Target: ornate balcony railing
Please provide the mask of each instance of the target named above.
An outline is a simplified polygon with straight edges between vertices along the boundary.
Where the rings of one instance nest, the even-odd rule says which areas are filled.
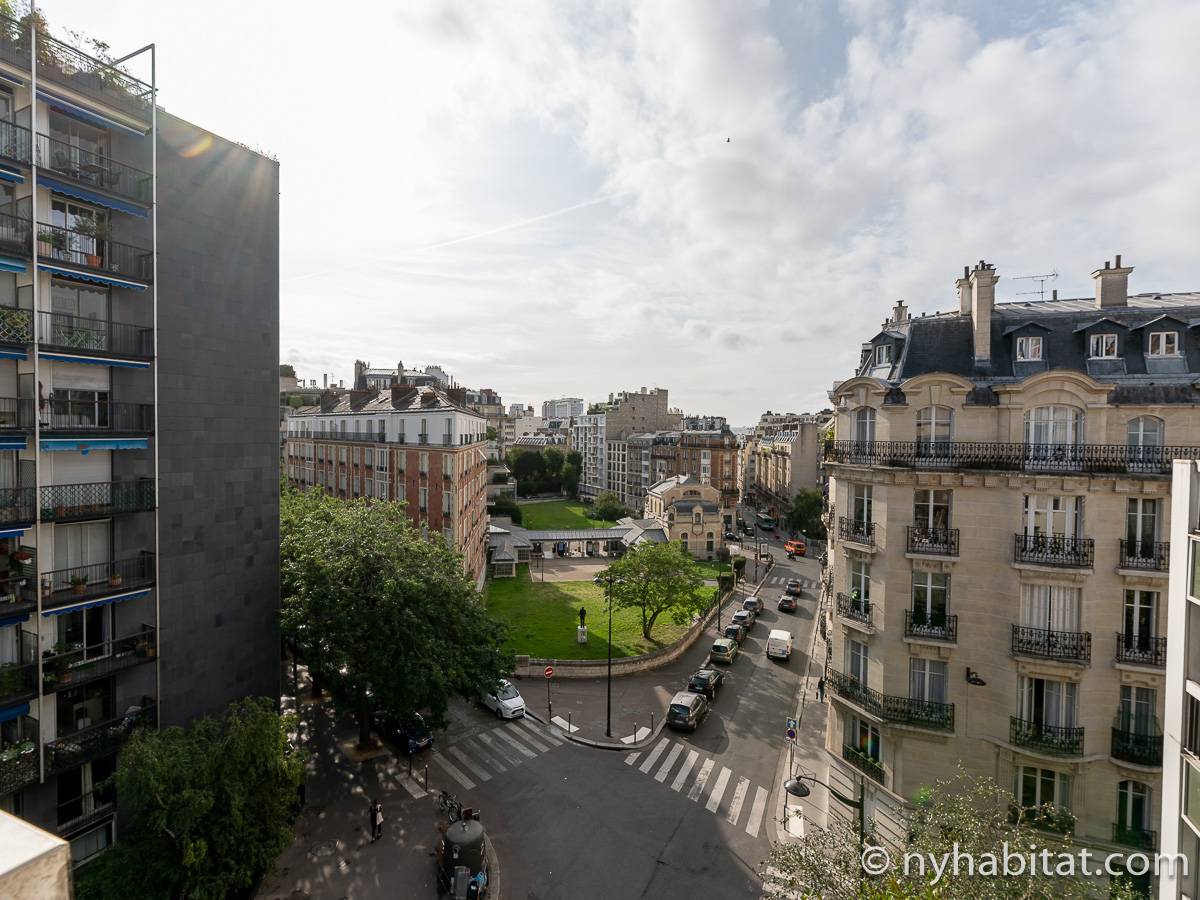
[[[1077,632],[1059,631],[1016,625],[1012,625],[1011,636],[1011,654],[1017,655],[1075,662],[1090,662],[1091,654],[1091,632]]]
[[[1154,852],[1157,848],[1157,831],[1133,826],[1129,826],[1119,823],[1113,823],[1112,838],[1114,843],[1132,847],[1149,852]]]
[[[882,717],[883,701],[881,693],[865,686],[857,679],[850,675],[838,671],[834,669],[830,669],[827,675],[828,685],[833,692],[866,710]]]
[[[1163,734],[1150,734],[1113,727],[1112,734],[1111,756],[1116,759],[1144,766],[1157,767],[1162,765],[1163,753]]]
[[[1170,541],[1130,541],[1123,539],[1120,542],[1120,568],[1164,572],[1168,570],[1169,564]]]
[[[0,750],[0,796],[10,794],[39,780],[37,747],[31,740],[18,742]]]
[[[28,258],[31,253],[32,220],[28,215],[17,215],[7,211],[0,214],[0,249],[11,255]],[[0,142],[3,142],[3,133],[0,129]],[[0,122],[0,127],[8,123]]]
[[[155,568],[154,553],[144,552],[137,556],[82,566],[59,569],[41,574],[43,605],[48,609],[68,604],[151,586],[154,580]]]
[[[954,556],[959,556],[959,528],[933,528],[922,526],[907,526],[907,549],[909,553],[915,553],[931,555]]]
[[[70,400],[52,398],[48,401],[42,424],[42,430],[69,432],[120,432],[142,434],[151,432],[153,428],[153,404],[108,401]]]
[[[1010,743],[1028,747],[1052,754],[1073,756],[1083,754],[1084,728],[1048,725],[1024,719],[1017,716],[1010,716]]]
[[[1172,460],[1177,458],[1200,459],[1200,447],[1131,446],[1123,445],[1010,443],[988,442],[840,441],[825,444],[826,462],[866,466],[1036,472],[1118,473],[1169,474]]]
[[[138,633],[90,646],[77,648],[45,656],[42,661],[44,692],[49,693],[105,677],[121,670],[152,661],[156,656],[156,633],[153,627],[144,625]]]
[[[1094,562],[1094,540],[1090,538],[1080,538],[1063,535],[1042,533],[1028,534],[1016,533],[1014,537],[1014,562],[1069,568],[1090,568]]]
[[[1167,647],[1167,637],[1151,637],[1139,634],[1135,635],[1116,633],[1116,649],[1115,658],[1117,662],[1151,666],[1158,668],[1165,668]]]
[[[33,522],[35,518],[34,495],[35,489],[31,487],[25,488],[6,488],[0,489],[0,524],[15,524]]]
[[[851,541],[873,547],[875,543],[875,523],[862,521],[854,518],[838,517],[838,531],[839,539]]]
[[[153,354],[152,327],[92,319],[59,313],[44,312],[40,313],[40,340],[43,345],[70,351],[99,352],[150,358]]]
[[[64,262],[75,266],[150,283],[153,273],[153,255],[150,250],[119,242],[103,236],[38,222],[37,233],[38,257]]]
[[[27,344],[33,341],[33,322],[32,311],[8,306],[0,306],[0,342],[14,344]]]
[[[943,613],[928,613],[924,610],[905,610],[905,637],[952,642],[957,641],[957,615],[947,615]]]
[[[83,763],[116,751],[137,727],[154,725],[156,704],[152,699],[143,697],[137,707],[132,707],[121,715],[45,744],[47,774],[55,774],[77,767]]]
[[[131,481],[56,485],[44,486],[41,491],[42,520],[59,522],[104,515],[150,511],[154,509],[155,493],[153,479],[145,478]]]
[[[836,611],[838,615],[869,625],[872,624],[872,610],[870,600],[852,597],[839,592],[836,597]]]
[[[849,745],[844,745],[842,752],[843,759],[880,784],[885,786],[885,774],[881,763],[867,754]]]
[[[149,204],[151,197],[151,186],[152,176],[148,172],[86,149],[53,138],[45,134],[38,134],[36,141],[36,160],[38,165],[77,182],[141,203]]]
[[[827,681],[831,690],[850,702],[890,723],[940,730],[954,730],[954,705],[945,703],[885,694],[866,687],[853,677],[832,669],[828,672]]]

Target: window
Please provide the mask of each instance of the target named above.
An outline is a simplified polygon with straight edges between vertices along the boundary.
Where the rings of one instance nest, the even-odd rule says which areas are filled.
[[[1179,334],[1173,331],[1168,332],[1152,332],[1149,337],[1149,355],[1155,357],[1173,357],[1181,355],[1179,349]]]
[[[1042,360],[1042,342],[1043,340],[1041,336],[1026,336],[1017,338],[1017,361],[1038,361]]]
[[[338,448],[338,462],[344,465],[347,461],[347,448],[343,446]],[[344,427],[345,423],[343,420],[342,424]]]
[[[865,687],[868,682],[868,649],[866,644],[852,639],[847,639],[846,646],[848,675]]]
[[[935,703],[946,703],[947,665],[946,661],[940,661],[917,658],[910,658],[910,698]]]
[[[1156,612],[1158,605],[1158,592],[1140,589],[1125,589],[1124,596],[1123,638],[1126,649],[1136,649],[1146,653],[1156,633]]]
[[[51,282],[51,309],[55,316],[55,321],[59,321],[59,316],[69,316],[101,322],[107,322],[109,318],[109,293],[107,289],[56,280]]]
[[[857,408],[852,414],[853,420],[853,440],[857,442],[873,442],[875,438],[875,409],[868,407]]]
[[[443,515],[448,515],[451,513],[452,505],[452,495],[450,491],[443,491],[443,500],[442,509]]]
[[[1127,446],[1137,448],[1161,447],[1164,442],[1164,421],[1154,416],[1141,416],[1129,420],[1127,427]]]
[[[1016,792],[1020,805],[1025,808],[1037,807],[1048,802],[1067,809],[1071,808],[1071,776],[1052,770],[1026,766],[1020,766],[1017,771],[1017,785]]]
[[[426,512],[428,507],[428,489],[423,487],[419,489],[419,511]]]
[[[883,344],[876,347],[874,351],[874,365],[879,366],[890,365],[892,361],[892,344]]]
[[[850,595],[851,599],[870,600],[870,563],[868,558],[855,556],[850,559],[850,572],[849,579]]]
[[[419,454],[419,473],[423,475],[428,473],[429,455],[426,451]]]
[[[681,543],[684,550],[688,550],[688,535],[686,532],[682,532],[680,537]]]
[[[1083,497],[1078,497],[1055,495],[1024,495],[1023,505],[1024,532],[1026,536],[1045,535],[1055,535],[1073,538],[1079,536],[1082,528]]]
[[[1151,816],[1150,789],[1145,783],[1129,780],[1123,780],[1118,785],[1117,822],[1119,827],[1130,831],[1139,832],[1147,829]]]
[[[1094,334],[1090,336],[1089,347],[1089,357],[1096,359],[1117,358],[1117,335],[1109,333],[1103,334]]]
[[[856,716],[851,716],[848,725],[847,745],[875,762],[879,762],[881,755],[881,743],[879,730],[875,724],[861,719]]]
[[[112,637],[112,605],[83,609],[55,616],[56,634],[55,646],[73,650],[82,650],[82,659],[91,659],[107,656],[112,652],[110,641]]]
[[[53,562],[55,571],[53,590],[63,590],[69,586],[71,576],[81,574],[77,569],[89,567],[83,575],[93,581],[108,578],[108,573],[102,570],[111,559],[110,521],[101,521],[73,524],[62,524],[54,526],[54,553]]]
[[[917,528],[927,531],[946,530],[949,526],[951,491],[932,489],[919,489],[914,492],[914,523]]]
[[[918,411],[916,419],[916,435],[918,444],[926,444],[948,442],[952,439],[951,425],[952,421],[952,409],[942,406],[931,406]]]
[[[872,522],[872,485],[852,484],[850,489],[851,495],[851,505],[852,517],[855,522],[865,524]]]
[[[1076,728],[1077,691],[1078,685],[1074,683],[1042,678],[1023,676],[1020,683],[1019,717],[1027,722],[1042,726],[1065,728]]]
[[[1057,585],[1025,583],[1021,585],[1021,625],[1030,628],[1063,632],[1079,632],[1080,626],[1081,592],[1080,588]]]
[[[1152,688],[1127,685],[1121,685],[1118,718],[1118,729],[1140,735],[1160,735],[1155,714],[1156,704],[1156,690]]]
[[[912,577],[912,605],[914,624],[945,625],[948,608],[949,575],[942,573],[914,571]]]
[[[711,531],[707,533],[706,548],[707,551],[710,552],[714,551],[715,547],[715,534]]]
[[[1084,417],[1082,411],[1070,406],[1043,406],[1027,411],[1025,415],[1025,441],[1030,444],[1057,444],[1074,445],[1082,442]]]
[[[1154,543],[1158,540],[1160,516],[1159,512],[1160,500],[1147,498],[1127,498],[1126,530],[1126,555],[1153,559],[1155,555]]]

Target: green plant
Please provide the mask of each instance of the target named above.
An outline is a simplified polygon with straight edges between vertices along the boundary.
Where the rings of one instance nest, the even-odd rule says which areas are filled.
[[[66,234],[62,231],[52,228],[41,228],[38,233],[38,240],[49,245],[55,250],[62,251],[66,249],[67,243]]]
[[[80,575],[73,575],[70,580],[70,584],[74,587],[82,587],[86,586],[87,582],[86,578]]]
[[[9,762],[16,759],[25,754],[34,752],[36,748],[32,740],[21,740],[9,745],[0,751],[0,762]]]
[[[86,218],[76,218],[72,231],[78,234],[100,240],[108,240],[112,234],[110,224],[106,219]]]

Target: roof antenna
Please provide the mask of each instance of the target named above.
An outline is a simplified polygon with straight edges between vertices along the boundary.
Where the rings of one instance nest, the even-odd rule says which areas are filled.
[[[1024,276],[1015,276],[1010,280],[1034,280],[1038,281],[1038,289],[1024,292],[1018,292],[1017,296],[1021,296],[1037,294],[1040,301],[1045,299],[1045,288],[1047,280],[1056,280],[1058,276],[1057,270],[1050,273],[1038,275]]]

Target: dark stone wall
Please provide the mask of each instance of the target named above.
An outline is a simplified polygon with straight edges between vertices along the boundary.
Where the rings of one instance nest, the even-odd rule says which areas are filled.
[[[247,695],[278,698],[280,685],[278,525],[279,497],[278,392],[279,328],[279,164],[160,111],[158,151],[158,437],[160,454],[159,519],[161,660],[160,709],[162,725],[181,724]]]

